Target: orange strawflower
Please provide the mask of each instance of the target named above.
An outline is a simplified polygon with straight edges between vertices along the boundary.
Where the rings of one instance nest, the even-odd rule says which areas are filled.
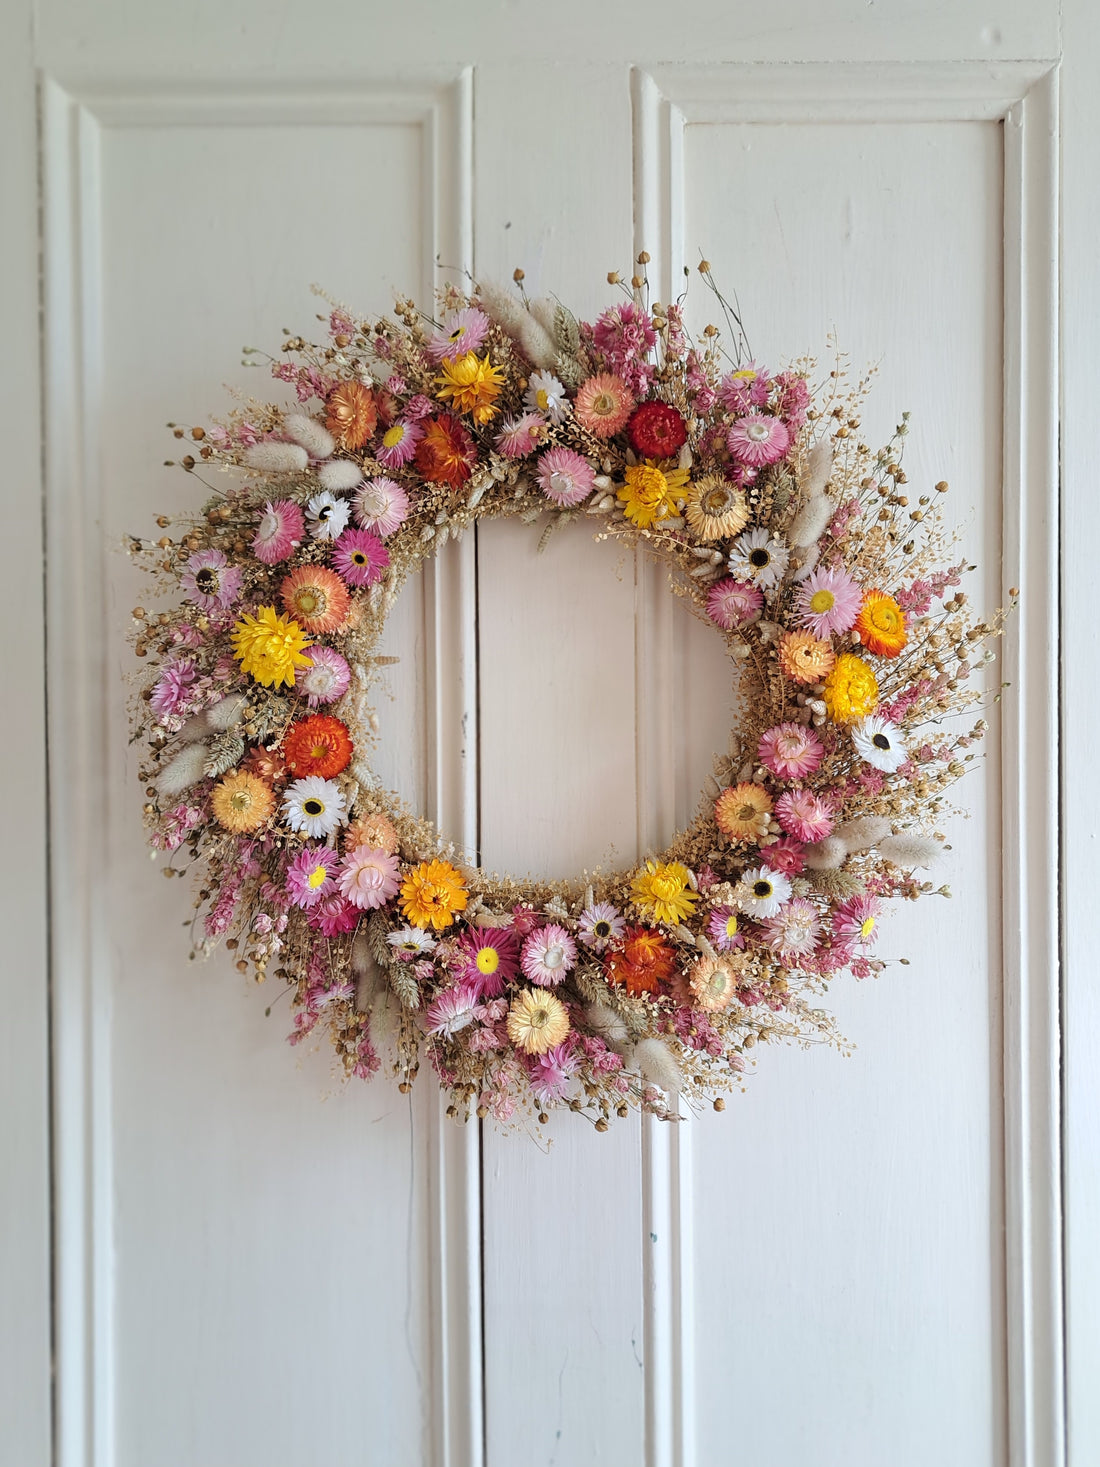
[[[659,931],[645,927],[627,927],[622,943],[608,954],[605,967],[607,979],[617,985],[625,984],[628,994],[657,993],[661,983],[671,979],[675,969],[675,956],[673,950]]]
[[[409,872],[401,887],[401,908],[408,921],[414,926],[442,930],[452,923],[455,913],[464,910],[469,900],[466,885],[460,872],[446,860],[434,859],[421,863]]]
[[[876,589],[865,592],[862,609],[854,627],[868,651],[881,656],[891,658],[898,656],[908,641],[906,616],[894,598]]]
[[[771,797],[762,785],[749,781],[744,781],[722,791],[715,804],[715,819],[720,830],[733,841],[757,841],[768,832],[770,814],[773,808]]]
[[[288,770],[298,779],[314,776],[329,780],[344,770],[351,760],[353,744],[346,727],[340,720],[330,715],[315,714],[295,722],[283,740],[281,751]]]
[[[326,404],[326,426],[344,450],[360,449],[369,441],[377,425],[377,408],[373,392],[356,380],[339,384],[330,394]]]
[[[274,809],[275,802],[273,792],[265,782],[245,771],[233,771],[214,787],[210,798],[212,811],[219,824],[229,831],[240,834],[253,832],[266,824]]]
[[[486,425],[498,411],[495,404],[504,383],[503,369],[493,366],[487,354],[481,358],[472,350],[454,358],[445,358],[441,363],[441,374],[436,380],[439,390],[435,396],[461,413],[469,413],[478,425]]]
[[[476,456],[472,440],[466,428],[450,414],[443,414],[424,425],[424,435],[418,444],[415,455],[416,467],[423,478],[429,482],[446,484],[457,488],[469,478]]]

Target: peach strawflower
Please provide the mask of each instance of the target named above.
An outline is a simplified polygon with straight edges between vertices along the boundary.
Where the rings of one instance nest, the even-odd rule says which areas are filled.
[[[377,425],[377,406],[373,392],[356,380],[339,384],[328,397],[326,405],[326,426],[343,449],[352,450],[361,448],[369,441]]]
[[[715,804],[715,818],[720,830],[732,841],[757,841],[768,832],[770,815],[773,805],[770,795],[761,785],[750,781],[744,781],[722,791]]]
[[[555,995],[542,988],[522,990],[513,1001],[507,1015],[506,1026],[508,1037],[516,1047],[529,1054],[543,1054],[563,1042],[570,1030],[568,1011]]]
[[[605,373],[588,378],[578,390],[574,402],[574,416],[581,425],[600,438],[610,438],[624,428],[635,406],[635,401],[629,389],[620,377]]]
[[[816,637],[810,631],[792,630],[784,633],[779,641],[778,660],[783,673],[797,682],[807,684],[819,683],[834,667],[836,659],[835,652],[829,642]]]
[[[279,587],[280,598],[286,611],[310,634],[322,635],[334,632],[343,626],[347,618],[350,600],[347,588],[339,576],[324,566],[309,565],[298,567],[284,578]]]
[[[264,781],[245,771],[234,771],[216,785],[210,796],[211,808],[220,825],[235,833],[248,833],[257,830],[266,824],[274,809],[275,802],[272,790]]]
[[[345,833],[345,848],[351,850],[358,846],[363,845],[380,849],[390,854],[396,854],[400,843],[398,833],[389,818],[381,812],[371,812],[356,817],[349,825]]]

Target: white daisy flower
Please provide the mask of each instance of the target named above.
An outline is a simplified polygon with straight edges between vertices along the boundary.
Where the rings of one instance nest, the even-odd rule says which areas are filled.
[[[783,873],[764,866],[745,870],[734,894],[735,903],[743,913],[755,919],[765,919],[775,916],[792,894],[791,882]]]
[[[881,715],[871,714],[852,727],[852,740],[859,758],[885,773],[894,773],[909,758],[898,727]]]
[[[529,409],[541,413],[554,424],[561,423],[568,414],[569,406],[565,386],[549,372],[540,371],[531,374],[524,400],[525,404]]]
[[[336,540],[347,526],[350,513],[350,506],[346,500],[339,499],[327,490],[309,500],[306,509],[306,518],[311,537],[315,540]]]
[[[766,529],[758,527],[743,533],[735,540],[728,559],[729,571],[736,577],[756,585],[763,591],[773,590],[782,578],[787,568],[789,557],[788,548],[782,540],[770,538]]]
[[[396,949],[398,955],[404,959],[410,960],[431,953],[436,945],[436,941],[428,931],[411,925],[407,925],[387,934],[387,943]]]
[[[283,801],[282,811],[285,822],[292,830],[304,832],[314,839],[324,839],[335,831],[346,819],[345,797],[335,782],[316,776],[311,776],[294,781],[288,788]]]

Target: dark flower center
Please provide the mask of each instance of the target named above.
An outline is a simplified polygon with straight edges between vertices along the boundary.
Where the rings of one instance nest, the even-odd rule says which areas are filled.
[[[891,746],[889,738],[884,733],[876,733],[872,738],[872,743],[878,748],[884,750],[889,750]]]
[[[611,925],[607,920],[601,919],[594,924],[593,928],[593,932],[595,936],[601,939],[611,936]]]
[[[765,548],[759,548],[754,550],[750,553],[749,560],[751,565],[758,569],[766,567],[770,562],[770,554]]]
[[[324,811],[324,806],[322,802],[314,798],[306,800],[303,805],[303,809],[306,814],[312,817],[320,816]]]
[[[771,895],[773,890],[772,884],[766,880],[759,880],[754,883],[753,890],[755,896],[759,898],[765,898]]]
[[[213,594],[218,590],[219,580],[217,571],[212,568],[206,567],[198,572],[195,579],[197,588],[205,594]]]

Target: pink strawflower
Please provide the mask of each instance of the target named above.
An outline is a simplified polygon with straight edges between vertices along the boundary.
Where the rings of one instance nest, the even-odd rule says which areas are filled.
[[[629,301],[604,311],[592,328],[592,339],[596,349],[604,355],[608,369],[619,375],[636,395],[644,394],[649,387],[655,370],[649,356],[658,338],[651,319],[643,308]]]
[[[360,910],[337,892],[333,892],[310,911],[307,921],[310,927],[321,931],[326,937],[333,937],[354,930],[360,919]]]
[[[744,414],[754,407],[763,407],[767,403],[771,380],[767,371],[750,362],[723,377],[719,385],[718,394],[726,408],[735,415]]]
[[[334,871],[339,859],[336,852],[326,847],[306,845],[295,857],[288,867],[286,873],[286,890],[293,905],[309,911],[335,892]]]
[[[260,561],[266,564],[275,564],[289,557],[301,542],[304,531],[304,517],[301,508],[292,500],[267,501],[252,543],[253,552]]]
[[[570,1081],[577,1069],[578,1061],[568,1040],[531,1060],[529,1068],[530,1084],[533,1095],[540,1105],[546,1106],[564,1100],[568,1092]]]
[[[519,968],[518,940],[515,933],[508,928],[474,927],[467,930],[457,944],[453,964],[454,971],[462,980],[473,987],[481,998],[495,999],[502,993],[507,982],[516,976]]]
[[[406,401],[404,409],[404,418],[410,422],[418,422],[434,413],[436,405],[431,398],[423,394],[416,394]]]
[[[414,456],[416,447],[423,435],[423,430],[418,423],[399,418],[383,433],[380,446],[375,453],[376,459],[388,469],[397,469],[409,462]]]
[[[378,476],[364,482],[357,491],[354,501],[354,513],[356,521],[361,528],[373,531],[384,538],[394,532],[407,518],[410,507],[410,501],[404,488],[388,477]],[[424,436],[418,428],[418,438]]]
[[[776,462],[784,457],[791,445],[791,434],[783,420],[764,413],[749,413],[738,419],[729,430],[727,441],[731,453],[744,464],[757,468]]]
[[[713,911],[708,920],[707,929],[709,937],[719,952],[743,949],[745,942],[744,936],[739,930],[739,920],[734,908],[727,906],[720,906]]]
[[[382,906],[396,895],[400,886],[400,865],[398,859],[384,850],[362,845],[345,855],[338,872],[338,885],[341,896],[361,910],[373,910]]]
[[[335,702],[346,692],[350,681],[350,668],[343,656],[334,649],[314,643],[308,651],[312,666],[296,668],[295,683],[299,694],[306,696],[309,706],[314,708],[322,704]]]
[[[809,843],[822,839],[832,831],[833,817],[830,807],[810,790],[788,790],[776,800],[775,814],[783,830],[800,841]]]
[[[517,417],[504,420],[495,440],[495,446],[501,455],[508,458],[524,458],[533,452],[545,438],[545,420],[538,412],[526,412]]]
[[[223,553],[215,548],[197,551],[188,559],[184,572],[180,579],[181,588],[195,604],[204,610],[226,609],[239,597],[242,586],[242,571],[238,566],[230,565]]]
[[[760,738],[758,752],[760,762],[780,779],[802,779],[813,773],[819,766],[824,754],[823,745],[812,729],[801,723],[785,722],[769,729]]]
[[[389,553],[379,536],[369,531],[351,528],[344,531],[335,543],[332,555],[333,566],[350,586],[370,586],[379,580],[390,563]]]
[[[196,682],[198,675],[195,661],[189,657],[175,657],[164,664],[155,685],[149,701],[151,711],[162,725],[182,715],[191,695],[192,685]]]
[[[785,835],[771,844],[761,849],[761,858],[768,867],[788,876],[798,875],[803,871],[805,864],[805,849],[803,843]]]
[[[874,896],[860,895],[847,900],[834,911],[832,923],[834,936],[843,944],[849,946],[871,946],[877,939],[877,919],[881,910],[881,903]]]
[[[820,913],[814,903],[805,898],[793,897],[778,913],[761,924],[761,931],[769,947],[784,959],[808,955],[816,949],[821,931]]]
[[[549,450],[541,455],[537,463],[536,477],[543,493],[554,502],[564,508],[574,507],[582,502],[593,491],[595,472],[588,460],[578,453],[567,448],[559,447]]]
[[[468,984],[461,982],[441,992],[427,1009],[425,1016],[425,1026],[428,1033],[450,1038],[475,1021],[475,1011],[480,1001],[476,991]]]
[[[446,358],[455,359],[469,352],[477,352],[482,345],[490,327],[489,317],[476,307],[467,307],[450,313],[445,317],[441,328],[437,329],[427,344],[426,349],[433,361],[440,362]]]
[[[795,611],[798,622],[813,632],[815,636],[825,639],[850,630],[855,623],[862,606],[863,594],[853,578],[842,568],[821,569],[817,568],[801,583],[795,599]]]
[[[524,974],[531,981],[542,986],[550,987],[560,982],[576,962],[577,952],[574,940],[563,927],[555,923],[549,923],[528,935],[523,945],[521,961]]]
[[[712,620],[724,630],[731,630],[752,620],[759,614],[763,606],[763,594],[757,586],[728,576],[714,584],[709,590],[707,600],[707,611]]]

